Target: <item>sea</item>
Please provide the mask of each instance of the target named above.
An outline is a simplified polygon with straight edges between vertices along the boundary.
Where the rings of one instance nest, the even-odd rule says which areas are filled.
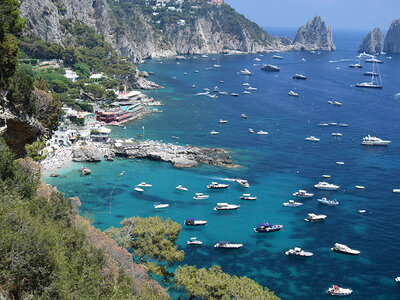
[[[362,61],[363,69],[350,69],[349,64],[358,62],[357,50],[366,32],[334,31],[337,52],[299,52],[279,53],[284,59],[272,59],[273,54],[188,56],[186,62],[173,59],[150,59],[138,68],[155,73],[149,78],[165,88],[145,93],[163,102],[162,111],[111,130],[114,138],[152,139],[174,144],[224,148],[230,151],[232,160],[241,166],[233,169],[205,165],[187,169],[174,168],[170,163],[137,159],[116,158],[113,162],[87,163],[73,163],[58,172],[63,176],[45,179],[68,196],[78,196],[82,203],[80,214],[93,220],[93,225],[102,230],[119,225],[124,218],[135,216],[145,217],[158,215],[183,224],[177,245],[186,252],[183,263],[206,268],[218,263],[229,274],[249,277],[272,290],[283,299],[324,299],[327,288],[334,284],[355,290],[348,299],[400,299],[400,286],[394,280],[400,273],[400,195],[391,191],[400,186],[400,55],[381,55],[377,57],[385,63],[378,65],[384,89],[358,89],[354,84],[371,80],[362,74],[373,66]],[[298,207],[283,207],[281,203],[296,199],[291,195],[300,188],[316,194],[312,199],[297,199],[305,204]],[[387,147],[361,146],[361,140],[369,134],[392,141]],[[284,225],[283,229],[275,233],[258,234],[252,229],[262,222]],[[362,252],[357,256],[348,256],[330,251],[335,243],[342,243]],[[316,190],[313,185],[323,180],[322,174],[332,175],[327,181],[340,186],[338,191]],[[245,244],[240,250],[218,250],[213,245],[221,240]],[[309,258],[286,256],[285,251],[296,246],[315,254]],[[237,211],[217,212],[213,209],[219,201],[241,205]],[[238,97],[219,95],[215,99],[202,94],[207,87],[212,95],[215,85],[221,91],[239,93]],[[184,220],[191,217],[208,221],[208,225],[195,228],[183,225]],[[304,220],[308,213],[324,214],[328,216],[324,222],[309,223]],[[227,190],[207,190],[206,185],[214,181],[231,184]],[[321,204],[316,200],[322,197],[339,200],[340,205],[332,207]],[[280,72],[264,72],[259,69],[264,63],[280,66]],[[227,178],[246,178],[251,185],[247,190]],[[135,185],[143,181],[154,185],[141,193],[134,191]],[[185,244],[193,236],[204,242],[202,247],[192,247]],[[93,170],[90,176],[80,177],[78,170],[83,164]],[[192,200],[196,191],[211,195],[208,200]],[[346,123],[349,127],[319,126],[319,122]],[[246,201],[238,199],[245,192],[258,197],[256,201]],[[152,207],[156,202],[169,203],[169,209],[156,210]],[[258,89],[246,96],[244,82]],[[306,75],[308,80],[295,80],[291,77],[297,73]],[[310,134],[320,139],[318,143],[304,141]],[[246,68],[252,72],[252,76],[241,75],[239,71]],[[176,299],[182,295],[170,289],[171,298]],[[174,188],[180,184],[188,188],[186,193]],[[340,101],[342,106],[331,105],[327,101]],[[286,35],[284,30],[274,30],[273,34]],[[297,92],[299,97],[288,96],[290,90]],[[256,135],[259,130],[267,131],[269,135]],[[341,137],[330,136],[335,132],[342,133]],[[228,120],[228,124],[219,124],[220,119]],[[220,135],[209,135],[212,130],[218,131]],[[240,118],[245,113],[248,119]],[[355,189],[359,185],[366,189]]]

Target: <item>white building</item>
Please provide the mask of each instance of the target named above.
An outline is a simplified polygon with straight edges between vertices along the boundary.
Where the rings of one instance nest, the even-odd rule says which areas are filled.
[[[57,131],[55,131],[53,135],[51,140],[52,144],[54,144],[66,146],[70,146],[72,143],[76,138],[77,134],[76,130],[73,130],[68,127],[70,126],[65,125],[61,125]]]
[[[73,82],[75,82],[79,77],[76,72],[73,71],[69,69],[66,69],[65,72],[64,76],[69,79]]]
[[[177,21],[177,24],[181,26],[184,26],[186,24],[184,19],[181,19]]]

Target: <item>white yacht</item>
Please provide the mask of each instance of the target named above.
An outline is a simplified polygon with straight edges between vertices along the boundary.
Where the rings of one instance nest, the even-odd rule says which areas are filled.
[[[152,185],[145,182],[142,182],[136,186],[139,187],[143,188],[143,187],[147,188],[152,187]]]
[[[168,208],[169,206],[169,204],[163,204],[159,202],[158,202],[156,203],[155,203],[153,207],[155,208],[153,209],[159,209]]]
[[[333,105],[338,106],[342,106],[342,103],[338,101],[334,101],[333,104]]]
[[[249,70],[245,68],[245,69],[240,71],[240,74],[245,75],[252,75],[252,74]]]
[[[273,55],[272,58],[275,59],[283,59],[283,56],[275,55]]]
[[[248,83],[244,83],[241,85],[246,86],[250,86],[250,84]]]
[[[268,132],[260,130],[260,131],[257,132],[257,135],[268,135]]]
[[[393,193],[400,193],[400,189],[393,189],[393,191],[392,189]]]
[[[231,243],[227,241],[220,241],[220,242],[215,244],[214,246],[215,248],[232,249],[238,249],[244,246],[242,245],[244,244],[237,244]]]
[[[195,193],[195,196],[193,198],[194,200],[198,200],[207,199],[209,198],[209,195],[206,195],[202,193]]]
[[[241,206],[239,205],[224,203],[217,203],[217,206],[215,207],[214,208],[215,211],[222,210],[235,210],[239,208]]]
[[[331,175],[327,174],[323,174],[322,177],[325,178],[331,178]]]
[[[331,136],[340,137],[344,134],[341,133],[331,133]]]
[[[291,90],[292,91],[289,91],[288,95],[296,97],[300,96],[299,95],[299,94]]]
[[[347,296],[352,294],[353,290],[352,290],[348,288],[343,288],[336,285],[332,285],[326,292],[326,294],[334,296]]]
[[[312,252],[308,252],[303,250],[299,247],[295,247],[292,249],[290,249],[284,253],[289,256],[291,255],[303,257],[309,257],[313,256],[313,254]]]
[[[236,93],[232,93],[229,95],[236,97],[238,97],[240,95]]]
[[[366,59],[365,62],[368,63],[374,63],[383,64],[384,62],[375,58],[369,58],[371,59]]]
[[[300,202],[296,202],[293,200],[289,200],[288,202],[284,202],[283,205],[285,207],[296,207],[301,206],[304,204]]]
[[[305,221],[309,222],[313,222],[322,221],[326,219],[327,217],[327,216],[322,214],[318,215],[317,215],[313,213],[309,213],[306,218]]]
[[[398,277],[396,277],[395,280],[397,283],[400,283],[400,276]]]
[[[348,124],[344,123],[340,123],[339,126],[342,127],[348,127]]]
[[[343,244],[335,243],[334,247],[331,248],[332,251],[345,254],[352,255],[359,255],[360,253],[360,251],[349,248],[348,246]]]
[[[226,120],[220,119],[219,122],[221,124],[225,124],[229,122]]]
[[[254,133],[254,130],[251,128],[249,128],[248,132],[250,133]]]
[[[184,222],[185,225],[190,226],[203,226],[207,224],[209,222],[205,220],[197,220],[194,218],[187,218]]]
[[[209,185],[207,185],[207,188],[210,189],[225,189],[229,187],[229,184],[222,184],[217,182],[213,182]]]
[[[224,91],[219,91],[219,94],[222,95],[228,95],[228,92]]]
[[[220,133],[218,131],[212,130],[210,133],[210,135],[217,135]]]
[[[325,197],[321,198],[316,200],[318,201],[318,202],[322,204],[324,204],[330,206],[334,206],[339,205],[339,202],[338,201],[334,199],[335,200],[329,200]]]
[[[321,122],[317,125],[321,126],[325,126],[323,127],[329,126],[329,124],[325,122]]]
[[[257,91],[257,88],[249,86],[247,89],[250,91]]]
[[[300,74],[295,74],[294,76],[293,74],[293,79],[298,79],[305,80],[308,78],[304,75]]]
[[[221,65],[217,64],[213,65],[214,68],[221,68]]]
[[[144,192],[144,189],[143,189],[139,187],[135,187],[134,190],[138,192]]]
[[[252,200],[257,200],[257,196],[251,196],[251,194],[242,194],[242,196],[240,196],[240,199],[243,200],[249,200],[254,201]]]
[[[261,61],[261,59],[257,58],[255,58],[254,61]]]
[[[320,139],[313,136],[310,136],[305,138],[306,141],[315,142],[319,142],[320,140]]]
[[[204,243],[203,242],[196,239],[198,238],[194,237],[191,237],[189,241],[187,241],[187,245],[200,246]]]
[[[364,137],[361,144],[363,145],[376,146],[385,146],[392,142],[391,141],[385,140],[383,140],[374,136],[367,135],[369,136],[365,137]]]
[[[247,188],[251,187],[250,186],[247,180],[243,179],[238,179],[240,178],[236,179],[236,182],[243,187]]]
[[[305,190],[300,190],[298,191],[293,193],[293,197],[294,196],[301,198],[310,198],[314,196],[314,194],[313,193],[309,193]]]
[[[324,182],[319,182],[319,183],[314,185],[315,188],[325,190],[336,190],[340,188],[340,186],[328,183],[329,182],[322,181]]]
[[[183,191],[187,191],[189,190],[181,185],[179,185],[175,188],[178,190]]]
[[[360,63],[356,63],[354,64],[350,64],[349,66],[350,68],[361,69],[363,67]]]
[[[242,92],[244,93],[242,94],[251,94],[251,92],[246,90]]]
[[[338,165],[344,165],[344,162],[343,161],[339,161],[335,163]]]

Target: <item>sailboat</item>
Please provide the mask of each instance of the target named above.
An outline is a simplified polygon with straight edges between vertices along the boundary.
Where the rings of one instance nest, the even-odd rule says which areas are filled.
[[[379,69],[377,65],[376,66],[376,61],[375,56],[369,55],[367,55],[373,58],[369,59],[372,61],[372,65],[371,80],[370,82],[357,83],[356,86],[357,87],[370,88],[383,88],[381,77],[379,74]],[[376,69],[377,72],[375,72],[375,67]]]

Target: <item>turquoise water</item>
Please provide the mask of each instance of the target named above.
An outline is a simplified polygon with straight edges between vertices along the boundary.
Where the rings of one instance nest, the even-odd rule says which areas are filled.
[[[183,227],[178,243],[186,254],[184,263],[200,266],[221,265],[224,271],[234,274],[248,276],[275,291],[283,299],[321,299],[329,285],[336,284],[354,289],[354,294],[348,299],[400,299],[399,288],[393,278],[400,275],[399,195],[391,193],[393,188],[400,188],[400,121],[400,103],[394,95],[400,92],[400,56],[392,55],[392,61],[382,57],[385,62],[380,68],[384,86],[383,90],[358,89],[351,85],[369,79],[361,74],[371,67],[367,65],[361,70],[348,69],[348,65],[355,56],[362,34],[341,32],[334,35],[338,51],[330,53],[284,53],[285,60],[273,60],[271,55],[211,56],[207,58],[192,58],[178,64],[173,60],[149,60],[140,69],[156,72],[152,79],[166,88],[148,93],[165,103],[162,114],[154,114],[128,124],[126,129],[112,128],[117,137],[133,137],[143,133],[145,138],[162,140],[166,142],[225,148],[232,151],[232,157],[241,167],[234,170],[207,166],[190,169],[177,169],[166,163],[152,161],[119,159],[95,164],[84,164],[92,170],[91,176],[80,177],[77,169],[83,165],[75,163],[60,173],[64,176],[46,179],[69,196],[79,196],[82,202],[81,214],[94,219],[94,225],[102,229],[118,225],[123,218],[137,215],[143,217],[157,215],[168,217],[182,224],[185,218],[192,217],[209,220],[208,226],[200,228]],[[248,191],[233,183],[225,191],[208,191],[205,186],[211,182],[240,176],[249,180],[251,186]],[[312,199],[306,199],[302,207],[284,208],[281,203],[293,198],[292,193],[299,189],[308,189],[317,195]],[[312,186],[322,179],[321,174],[332,174],[331,182],[341,186],[338,192],[316,191]],[[361,139],[369,133],[393,142],[387,147],[361,147]],[[252,227],[263,221],[285,225],[281,231],[269,234],[255,234]],[[216,99],[195,95],[207,87],[212,90],[215,85],[221,90],[240,93],[240,97],[220,96]],[[329,250],[335,242],[343,243],[362,252],[357,258],[334,253]],[[284,252],[296,245],[315,253],[313,257],[306,260],[285,256]],[[237,251],[219,251],[212,246],[220,240],[243,243],[244,247]],[[212,210],[217,202],[227,202],[242,205],[238,211],[221,213]],[[311,212],[329,215],[325,222],[310,224],[304,221],[306,214]],[[336,207],[323,206],[315,200],[322,196],[337,199],[341,204]],[[278,64],[281,69],[280,73],[266,73],[259,70],[262,63]],[[134,191],[132,187],[142,181],[150,182],[154,186],[142,194]],[[194,235],[205,243],[201,248],[186,247],[186,241]],[[332,121],[348,123],[349,127],[318,127],[320,121]],[[191,200],[195,192],[207,192],[211,199],[201,201]],[[238,198],[245,191],[258,196],[257,201],[243,201]],[[242,95],[244,81],[259,89],[248,95]],[[170,208],[161,211],[152,209],[155,202],[170,203]],[[303,138],[313,134],[322,139],[318,144],[307,143]],[[268,137],[248,133],[248,128],[269,131]],[[295,81],[291,77],[295,72],[308,75],[307,81]],[[253,72],[253,76],[238,75],[238,71],[245,68]],[[187,193],[174,190],[179,183],[190,189]],[[301,96],[295,99],[287,95],[289,90],[296,90]],[[328,104],[328,99],[343,102],[341,108]],[[216,63],[217,57],[222,69],[205,70]],[[331,132],[342,132],[344,137],[333,138]],[[358,209],[365,209],[373,214],[360,215]],[[218,136],[209,136],[211,130],[221,131]],[[364,185],[366,190],[356,190],[355,185]],[[217,122],[222,118],[230,122],[222,125]],[[239,118],[242,113],[249,115],[247,120]],[[114,190],[110,210],[110,193],[115,185]],[[345,161],[343,166],[336,165],[335,161]],[[257,63],[253,59],[257,57],[262,61]]]

